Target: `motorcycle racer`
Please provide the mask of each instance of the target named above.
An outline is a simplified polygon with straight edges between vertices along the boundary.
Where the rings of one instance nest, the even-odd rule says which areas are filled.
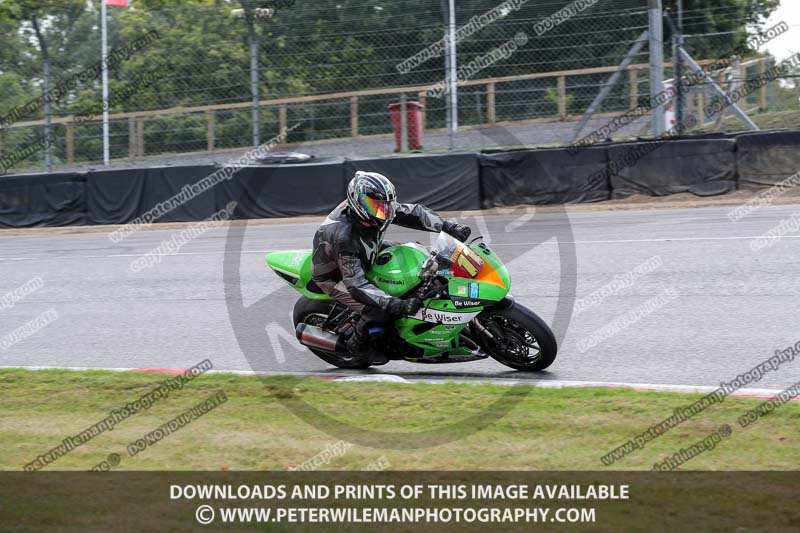
[[[467,226],[445,220],[433,211],[423,205],[398,203],[394,186],[389,179],[379,173],[357,171],[347,187],[347,199],[331,212],[315,234],[312,248],[313,280],[322,291],[360,315],[353,332],[347,343],[347,350],[354,355],[370,359],[371,364],[385,364],[388,360],[385,355],[369,346],[369,324],[390,323],[392,316],[415,315],[423,304],[417,297],[405,300],[391,296],[368,281],[366,273],[382,250],[395,244],[382,241],[388,226],[392,224],[423,231],[436,232],[444,231],[460,241],[467,240],[472,230]]]

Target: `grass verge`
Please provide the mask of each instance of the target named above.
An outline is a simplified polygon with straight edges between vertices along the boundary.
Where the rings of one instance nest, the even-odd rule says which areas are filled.
[[[267,378],[214,374],[201,376],[129,418],[47,465],[43,470],[87,470],[116,453],[121,458],[116,470],[287,470],[327,450],[338,449],[343,453],[331,453],[320,470],[363,470],[371,466],[399,470],[607,470],[599,458],[702,396],[614,389],[557,389],[455,384],[408,384],[333,382],[312,378],[274,377]],[[24,465],[60,444],[65,437],[75,435],[151,390],[171,376],[97,371],[80,372],[53,370],[0,370],[3,409],[0,413],[0,470],[22,470]],[[729,398],[675,427],[610,467],[616,470],[650,470],[653,464],[699,441],[726,423],[734,429],[732,435],[680,467],[684,470],[800,470],[800,402],[786,404],[746,428],[738,427],[737,418],[761,400]],[[301,400],[350,427],[375,431],[416,432],[438,429],[481,412],[494,422],[451,442],[422,449],[394,449],[335,443],[358,430],[331,435],[300,419],[288,409],[286,403]],[[126,450],[128,445],[221,390],[229,400],[132,457]],[[497,401],[514,394],[511,409],[503,416]]]

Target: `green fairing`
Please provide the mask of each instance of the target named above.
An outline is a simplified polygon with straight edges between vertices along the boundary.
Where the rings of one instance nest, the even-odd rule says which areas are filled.
[[[309,291],[307,287],[312,275],[311,251],[307,250],[275,252],[267,254],[265,259],[268,266],[280,277],[296,290],[305,296],[311,299],[330,299],[330,296]]]
[[[488,263],[494,267],[505,287],[501,287],[491,283],[481,282],[477,282],[479,286],[479,300],[501,301],[509,293],[511,284],[509,274],[506,268],[495,253],[488,247],[489,252],[478,244],[469,245],[470,249],[478,254]],[[467,278],[451,277],[449,280],[449,294],[452,296],[464,296],[459,293],[459,287],[465,287],[467,292],[467,296],[469,296],[469,283],[477,283]]]
[[[418,275],[420,267],[430,253],[426,248],[415,242],[389,248],[381,253],[366,276],[372,283],[392,296],[402,297],[420,284]],[[455,356],[471,354],[469,350],[459,346],[459,334],[467,324],[438,324],[424,332],[415,334],[413,328],[427,321],[411,317],[401,317],[394,322],[401,339],[424,350],[424,357],[439,355],[445,351]],[[456,277],[450,273],[444,275],[449,279],[448,292],[451,297],[472,299],[470,295],[477,285],[478,296],[474,299],[487,303],[500,301],[508,294],[510,287],[510,277],[507,270],[496,254],[477,244],[468,247],[480,256],[495,269],[504,287],[488,282]],[[329,299],[329,296],[309,291],[306,286],[311,279],[311,251],[304,250],[267,253],[266,260],[268,266],[300,293],[311,299]],[[454,302],[448,299],[427,299],[424,304],[424,312],[477,313],[483,309],[484,305],[456,309]],[[383,258],[388,258],[387,262],[380,264]]]
[[[474,244],[469,246],[472,250],[477,252],[486,260],[494,266],[500,276],[501,279],[505,286],[505,289],[497,287],[503,291],[503,295],[498,301],[507,295],[511,287],[511,280],[507,269],[499,258],[489,246],[485,248],[489,250],[488,254],[485,249],[478,244]]]
[[[366,276],[371,282],[391,296],[400,297],[420,284],[419,273],[420,266],[428,256],[427,250],[421,245],[414,243],[410,243],[392,247],[387,249],[377,256],[376,262]],[[392,257],[384,264],[379,264],[389,256]]]
[[[413,331],[414,326],[425,322],[416,318],[404,317],[396,321],[395,325],[401,337],[407,342],[424,350],[424,357],[435,356],[447,351],[452,355],[470,355],[470,350],[459,346],[459,334],[467,324],[439,324],[426,332],[415,335]],[[478,300],[499,302],[508,294],[510,286],[510,277],[506,268],[494,252],[483,248],[478,244],[474,244],[468,247],[494,267],[505,287],[501,287],[494,284],[448,275],[448,292],[450,296],[458,298],[469,297],[470,284],[478,286]],[[426,300],[425,305],[427,309],[450,312],[474,312],[481,311],[485,306],[456,308],[453,302],[449,300]],[[459,287],[463,287],[466,294],[459,294]]]
[[[401,338],[410,344],[423,349],[424,353],[423,357],[434,356],[446,351],[453,355],[468,355],[470,350],[459,347],[459,334],[467,324],[438,324],[432,328],[420,334],[415,334],[413,328],[420,324],[424,325],[425,321],[410,317],[404,317],[396,320],[395,325]],[[427,309],[454,312],[458,312],[451,301],[445,300],[435,300],[429,299],[424,302]]]

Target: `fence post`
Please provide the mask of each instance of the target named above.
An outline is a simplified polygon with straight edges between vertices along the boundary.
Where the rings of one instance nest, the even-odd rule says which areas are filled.
[[[144,141],[144,117],[136,117],[137,125],[137,157],[143,157],[145,152]]]
[[[282,104],[279,108],[279,133],[282,134],[286,131],[287,127],[287,109],[285,104]]]
[[[350,104],[351,136],[354,137],[358,137],[359,125],[359,114],[358,116],[359,109],[358,104],[359,106],[358,97],[353,95],[350,99]]]
[[[566,106],[565,83],[565,76],[559,76],[557,80],[558,102],[558,115],[562,118],[566,117]]]
[[[67,163],[70,164],[74,163],[74,125],[71,121],[66,124],[66,155]]]
[[[129,131],[128,133],[129,137],[129,159],[132,163],[136,157],[136,148],[137,144],[136,139],[136,121],[134,117],[129,117],[128,121]]]
[[[45,117],[44,134],[44,138],[49,139],[53,130],[51,122],[52,117],[51,108],[51,100],[49,97],[44,99],[44,111]],[[50,92],[50,59],[49,55],[45,54],[44,63],[44,94],[49,96]],[[52,143],[48,141],[45,147],[45,164],[47,172],[52,172]]]
[[[207,151],[212,152],[215,148],[215,110],[209,110],[206,112],[207,116]]]
[[[777,95],[777,90],[779,85],[779,81],[772,81],[767,84],[767,99],[768,103],[766,107],[774,109],[776,107]],[[775,63],[774,62],[774,58],[765,58],[768,68],[773,68]]]
[[[768,106],[767,103],[767,83],[765,82],[766,68],[766,58],[761,58],[759,61],[759,69],[760,99],[760,109],[762,112],[767,111]]]
[[[489,125],[494,125],[496,121],[495,106],[495,83],[490,81],[487,85],[487,121]]]
[[[638,69],[630,69],[629,72],[630,97],[629,106],[631,111],[635,110],[638,106]]]

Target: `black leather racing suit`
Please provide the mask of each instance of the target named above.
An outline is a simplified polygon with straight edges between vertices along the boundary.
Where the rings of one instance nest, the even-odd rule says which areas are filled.
[[[342,202],[327,218],[315,234],[313,244],[313,280],[323,291],[362,316],[356,326],[356,334],[364,337],[369,322],[388,322],[390,318],[389,307],[393,298],[367,280],[366,273],[382,249],[396,243],[383,243],[383,232],[363,226],[349,211],[346,202]],[[442,231],[444,221],[438,214],[421,205],[398,203],[393,223],[408,228],[433,232]]]

